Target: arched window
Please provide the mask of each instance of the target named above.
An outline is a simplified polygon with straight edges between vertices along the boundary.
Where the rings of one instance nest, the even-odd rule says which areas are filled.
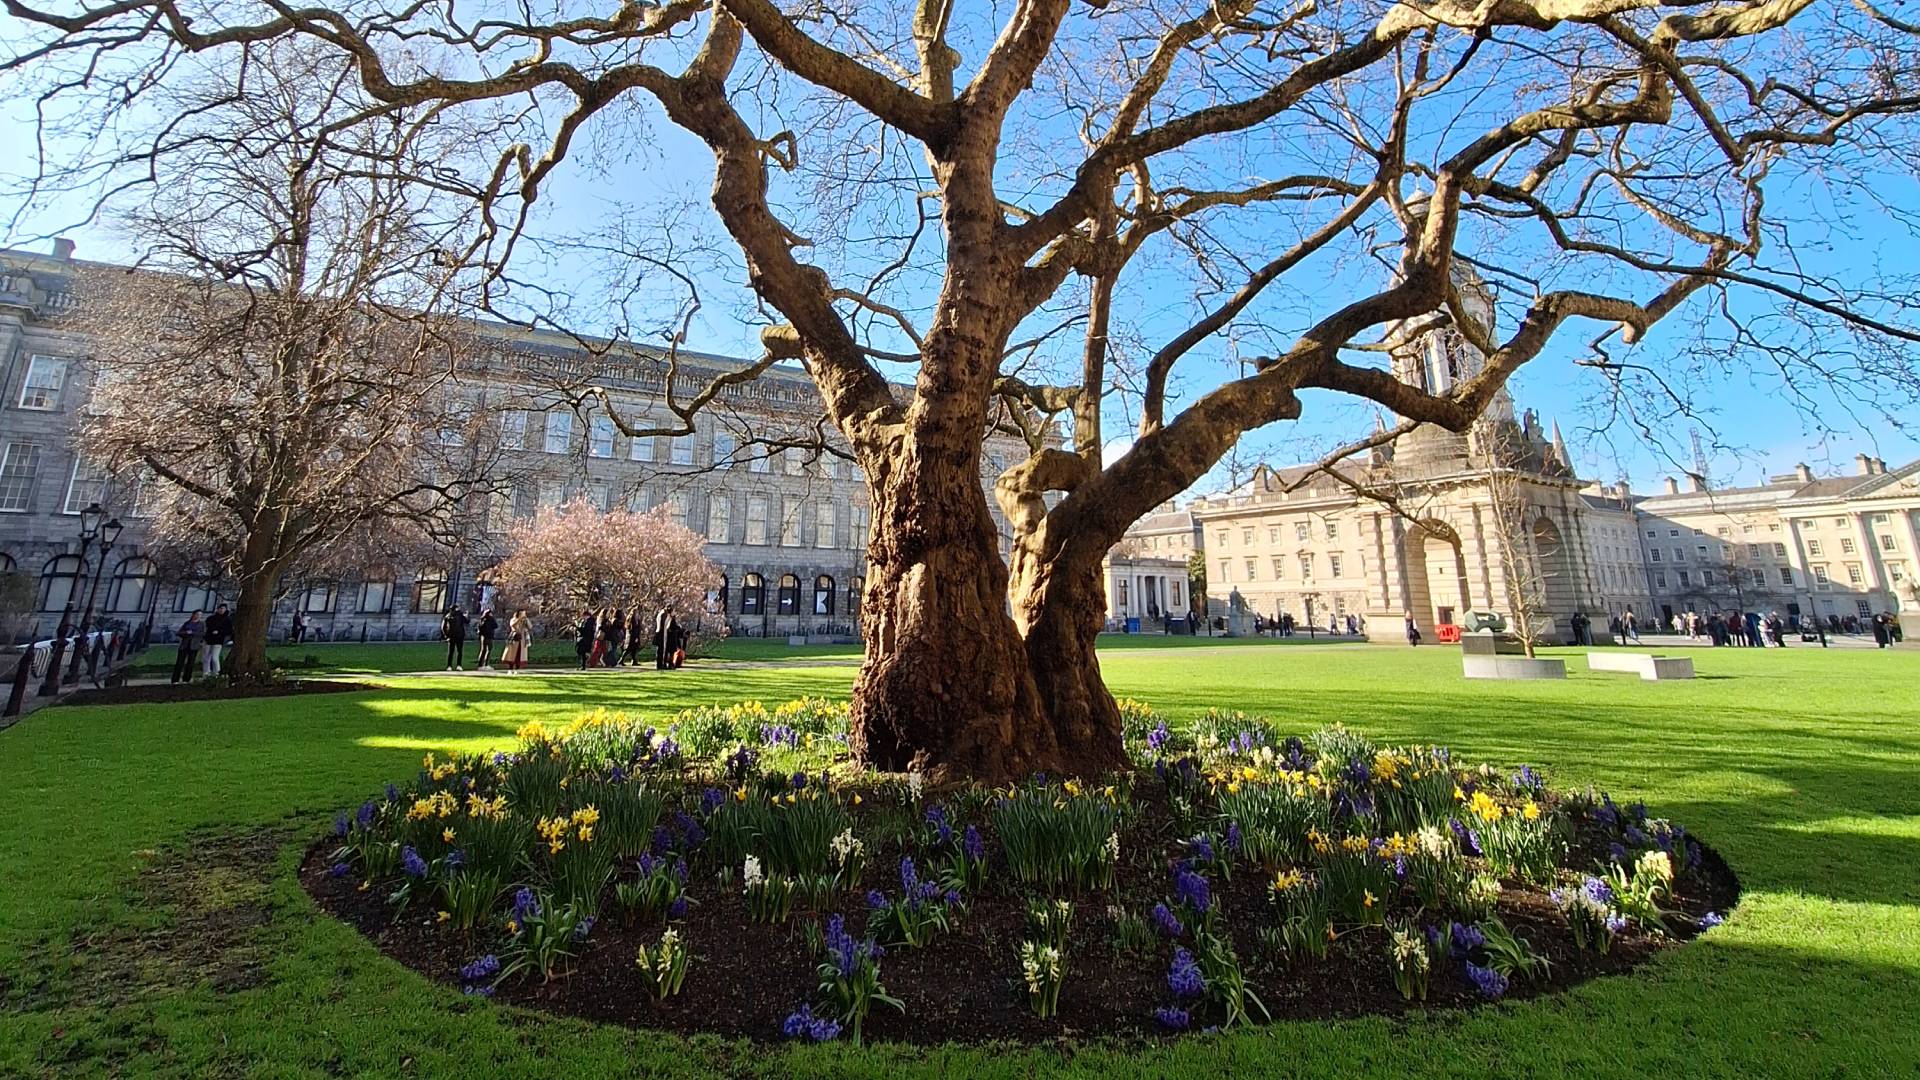
[[[204,612],[211,610],[214,597],[213,590],[203,584],[185,583],[177,588],[173,609],[177,613],[185,613],[197,610]]]
[[[835,581],[831,576],[821,575],[816,578],[813,600],[813,615],[818,616],[832,616],[834,609],[834,599]]]
[[[849,580],[847,588],[846,609],[848,616],[857,621],[860,615],[864,592],[864,577],[854,577]]]
[[[12,556],[0,552],[0,574],[9,574],[17,571],[17,565]]]
[[[729,578],[723,573],[719,578],[717,592],[717,613],[724,616],[729,610]]]
[[[764,580],[761,574],[750,572],[744,575],[742,589],[740,610],[742,615],[751,615],[763,613],[764,608]]]
[[[118,565],[112,578],[107,610],[111,612],[144,612],[151,604],[157,582],[157,566],[144,556],[133,556],[122,560]]]
[[[84,600],[81,584],[84,575],[81,560],[77,555],[59,555],[49,560],[43,567],[41,574],[41,599],[40,610],[46,612],[59,612],[69,605],[77,605]]]
[[[444,572],[437,570],[422,570],[414,583],[411,605],[411,612],[418,614],[428,614],[441,613],[447,610],[447,582]]]
[[[798,611],[800,584],[796,575],[790,573],[782,576],[780,580],[778,598],[778,615],[795,615]]]

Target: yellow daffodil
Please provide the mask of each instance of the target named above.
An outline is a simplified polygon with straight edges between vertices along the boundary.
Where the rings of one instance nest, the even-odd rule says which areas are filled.
[[[1370,909],[1375,905],[1377,898],[1369,890],[1363,892],[1363,906]]]
[[[1537,820],[1540,816],[1540,811],[1537,805],[1533,800],[1529,799],[1524,805],[1522,809],[1522,815],[1526,820],[1531,821]]]
[[[451,916],[449,912],[445,910],[440,910],[436,912],[436,923],[444,923],[450,920]]]
[[[518,934],[520,929],[517,921],[511,919],[506,922],[505,926],[510,934]]]
[[[861,805],[863,801],[862,796],[858,793],[854,793],[851,800],[853,805],[857,806]]]
[[[1466,797],[1462,788],[1457,783],[1454,788],[1454,797],[1456,801],[1464,801]]]
[[[450,827],[443,829],[442,838],[444,843],[453,844],[456,835],[454,830]]]
[[[581,825],[578,830],[578,840],[584,843],[591,841],[593,836],[593,827],[590,825]]]
[[[357,891],[362,892],[367,891],[370,887],[371,881],[363,880],[358,887]]]
[[[744,803],[747,797],[747,787],[743,784],[734,793],[737,802]]]
[[[1070,779],[1066,781],[1063,787],[1067,794],[1074,797],[1079,797],[1082,793],[1082,788],[1078,782]]]
[[[1117,799],[1117,787],[1114,785],[1108,785],[1104,790],[1103,795],[1111,801]]]

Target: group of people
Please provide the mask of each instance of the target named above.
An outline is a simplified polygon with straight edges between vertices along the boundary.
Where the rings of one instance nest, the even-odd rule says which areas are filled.
[[[477,622],[470,618],[458,604],[443,615],[441,631],[448,647],[446,671],[464,671],[464,651],[469,628],[474,630],[479,649],[476,670],[497,670],[491,662],[493,647],[499,636],[500,624],[492,608],[483,608]],[[507,624],[507,640],[500,656],[500,668],[514,674],[526,667],[532,637],[532,625],[526,611],[514,612]]]
[[[1715,647],[1785,647],[1787,632],[1799,628],[1775,610],[1762,617],[1759,613],[1734,611],[1701,613],[1690,610],[1673,615],[1668,622],[1675,634],[1685,633],[1692,640],[1707,638]],[[1825,642],[1824,627],[1819,626],[1816,619],[1814,626],[1815,633],[1824,646]]]
[[[603,609],[583,609],[574,627],[575,646],[581,670],[596,667],[638,666],[642,661],[644,652],[651,648],[656,669],[678,669],[684,662],[688,635],[672,611],[662,608],[650,617],[638,605],[623,612],[618,607],[610,606]]]
[[[174,684],[193,681],[196,662],[203,676],[221,674],[222,649],[233,640],[233,619],[226,604],[219,604],[212,614],[203,618],[202,611],[195,609],[178,629],[178,649],[170,681]]]

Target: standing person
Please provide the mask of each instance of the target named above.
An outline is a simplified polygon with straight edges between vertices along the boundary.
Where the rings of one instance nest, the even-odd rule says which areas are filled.
[[[668,665],[671,669],[678,669],[683,666],[685,657],[686,631],[677,623],[677,618],[670,613],[664,633],[664,639],[667,643]]]
[[[1749,647],[1759,648],[1764,647],[1764,642],[1761,632],[1760,617],[1757,612],[1750,611],[1745,613],[1744,619]]]
[[[1882,614],[1874,614],[1871,619],[1872,633],[1878,648],[1885,649],[1891,644],[1891,636],[1888,629],[1886,616]]]
[[[484,609],[477,625],[477,633],[479,652],[476,670],[489,670],[492,646],[499,630],[499,623],[491,607]]]
[[[292,643],[299,644],[303,643],[306,629],[306,623],[302,612],[295,610],[293,617],[290,635]]]
[[[205,620],[203,645],[201,651],[201,670],[203,675],[217,675],[221,673],[221,647],[230,641],[233,633],[233,619],[226,604],[217,604],[215,612]]]
[[[1405,634],[1410,647],[1417,647],[1421,641],[1421,633],[1411,613],[1406,613],[1404,617],[1404,624]]]
[[[531,637],[531,624],[526,612],[522,610],[516,612],[509,620],[509,642],[502,658],[510,673],[515,673],[524,668],[530,651]]]
[[[596,618],[592,609],[583,609],[574,631],[576,649],[580,670],[586,670],[589,665],[589,659],[595,640]]]
[[[1623,620],[1626,633],[1636,644],[1640,644],[1640,637],[1638,629],[1638,620],[1632,608],[1628,605],[1624,612]]]
[[[640,606],[636,605],[628,611],[626,622],[626,643],[623,662],[630,666],[638,666],[647,641],[647,628],[644,613]]]
[[[189,617],[178,630],[178,651],[170,682],[176,684],[185,681],[190,682],[193,676],[193,667],[204,636],[204,624],[201,611],[197,609],[190,613]]]
[[[603,612],[599,627],[601,661],[607,667],[617,667],[620,656],[624,621],[617,607],[609,607]]]
[[[470,620],[461,607],[456,604],[443,615],[441,631],[443,637],[447,642],[447,671],[464,671],[464,647]]]
[[[672,614],[664,606],[656,613],[653,640],[657,670],[665,670],[668,666],[671,648],[667,631],[673,620]]]

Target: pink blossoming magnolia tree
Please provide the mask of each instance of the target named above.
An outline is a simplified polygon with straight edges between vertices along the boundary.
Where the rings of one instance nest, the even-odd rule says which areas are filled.
[[[496,614],[526,609],[535,620],[556,628],[570,624],[583,609],[616,606],[624,613],[637,606],[650,615],[664,608],[674,613],[694,644],[726,635],[724,619],[708,612],[709,594],[719,586],[720,570],[702,554],[702,540],[696,533],[672,521],[663,507],[639,514],[623,509],[603,511],[578,498],[556,508],[543,508],[535,518],[514,528],[509,537],[510,556],[497,568]]]

